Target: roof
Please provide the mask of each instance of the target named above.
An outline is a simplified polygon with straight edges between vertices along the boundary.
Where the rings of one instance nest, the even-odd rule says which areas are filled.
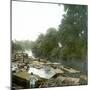
[[[55,75],[56,73],[53,68],[50,68],[50,70],[46,70],[46,68],[36,69],[38,68],[31,67],[29,71],[27,72],[29,73],[33,72],[35,74],[44,79],[49,79]],[[47,65],[47,67],[48,67],[48,66]]]
[[[23,79],[29,80],[30,78],[30,74],[24,71],[25,72],[18,72],[14,74],[14,75]]]
[[[23,79],[30,80],[30,77],[32,75],[24,71],[23,72],[21,71],[14,74],[14,75]],[[35,76],[39,79],[38,80],[42,79],[37,75],[33,75]]]
[[[81,72],[72,68],[67,69],[69,68],[62,68],[66,71],[72,73],[79,73]]]
[[[54,69],[56,73],[64,73],[64,71],[60,69]]]

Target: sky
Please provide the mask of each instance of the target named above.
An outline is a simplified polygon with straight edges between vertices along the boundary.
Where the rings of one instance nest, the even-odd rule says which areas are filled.
[[[38,3],[22,2],[17,2],[13,1],[12,4],[12,40],[32,40],[32,41],[36,40],[40,33],[41,33],[45,34],[48,28],[53,27],[57,29],[59,24],[60,24],[63,17],[62,15],[64,14],[64,9],[63,5],[52,4]]]

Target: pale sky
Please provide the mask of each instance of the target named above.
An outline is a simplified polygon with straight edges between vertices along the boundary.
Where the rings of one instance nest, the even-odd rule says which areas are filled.
[[[46,30],[51,27],[59,28],[58,27],[58,26],[61,22],[62,16],[64,14],[64,10],[63,10],[64,8],[62,4],[61,6],[54,4],[45,4],[25,2],[17,2],[13,1],[12,6],[12,40],[36,40],[36,39],[40,33],[46,33]]]

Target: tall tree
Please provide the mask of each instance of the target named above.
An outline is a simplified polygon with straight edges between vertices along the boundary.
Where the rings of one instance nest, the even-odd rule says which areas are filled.
[[[85,58],[87,54],[87,6],[83,5],[64,5],[64,9],[66,13],[65,15],[64,13],[64,19],[63,17],[62,22],[60,26],[59,27],[59,32],[58,36],[60,37],[58,37],[63,46],[62,51],[62,56],[65,60],[66,57],[66,59],[75,58],[82,59],[80,58]]]
[[[46,58],[50,58],[51,53],[53,49],[57,46],[57,30],[54,28],[49,28],[46,33],[45,35],[41,34],[39,36],[35,42],[34,41],[34,45],[32,49],[32,50],[36,57]]]

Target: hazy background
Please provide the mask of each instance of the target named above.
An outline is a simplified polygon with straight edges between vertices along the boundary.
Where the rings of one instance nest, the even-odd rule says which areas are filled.
[[[48,4],[42,3],[44,4],[36,3],[30,3],[26,2],[26,3],[21,2],[17,2],[13,1],[12,4],[12,40],[35,40],[38,36],[41,33],[45,33],[47,29],[51,27],[55,27],[57,29],[59,24],[61,23],[62,16],[64,13],[64,9],[63,5],[53,4]]]

